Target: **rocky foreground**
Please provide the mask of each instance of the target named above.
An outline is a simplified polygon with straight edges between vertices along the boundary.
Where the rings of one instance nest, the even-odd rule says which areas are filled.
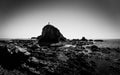
[[[94,42],[98,41],[99,42],[104,42],[101,40],[87,40],[84,36],[81,40],[77,39],[70,40],[65,38],[60,31],[60,30],[53,26],[54,25],[49,25],[49,24],[42,28],[42,34],[35,39],[33,40],[20,40],[16,39],[12,40],[6,40],[8,41],[2,40],[0,42],[0,74],[3,75],[120,75],[120,49],[118,48],[101,48],[95,45]]]
[[[120,73],[120,49],[118,48],[100,48],[94,45],[92,41],[81,41],[69,40],[65,42],[53,44],[49,47],[45,46],[39,46],[36,42],[36,40],[13,40],[11,41],[0,41],[0,75],[119,75]]]

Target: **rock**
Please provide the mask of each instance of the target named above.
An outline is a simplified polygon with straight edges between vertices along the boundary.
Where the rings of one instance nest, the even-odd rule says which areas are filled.
[[[57,28],[53,26],[48,24],[48,25],[45,26],[42,30],[42,35],[40,36],[38,36],[38,39],[37,37],[39,45],[42,46],[49,46],[50,44],[57,43],[61,41],[65,41],[66,39]]]
[[[82,37],[81,41],[89,41],[84,37]]]
[[[36,37],[31,37],[32,40],[36,40],[38,38]]]
[[[34,63],[39,63],[40,61],[35,57],[31,57],[31,61],[36,62]]]
[[[9,57],[10,54],[7,48],[7,46],[0,46],[0,59],[2,60],[6,59],[2,57]]]
[[[76,45],[67,44],[62,47],[67,47],[65,48],[70,47],[76,47]]]
[[[92,45],[94,46],[91,46],[91,51],[98,51],[99,49],[96,45]]]
[[[31,54],[27,52],[26,53],[24,49],[23,51],[23,49],[19,47],[18,49],[18,47],[14,47],[13,50],[10,49],[6,46],[0,46],[0,63],[2,66],[3,67],[7,69],[11,69],[18,68],[23,62],[24,64],[25,60],[26,62],[29,57],[30,56],[27,56]]]
[[[104,42],[104,40],[99,39],[97,39],[93,41],[97,42]]]
[[[63,52],[60,52],[58,56],[58,59],[62,61],[66,61],[65,62],[69,59]]]
[[[26,50],[25,49],[18,46],[14,46],[16,47],[16,51],[15,49],[16,53],[20,52],[24,54],[25,55],[30,55],[31,53]]]

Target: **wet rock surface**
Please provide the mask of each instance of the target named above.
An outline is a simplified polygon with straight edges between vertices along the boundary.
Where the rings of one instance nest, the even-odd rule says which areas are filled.
[[[59,46],[55,47],[54,46],[50,47],[44,46],[38,46],[37,42],[35,45],[35,40],[14,40],[10,42],[0,42],[0,74],[7,75],[48,75],[89,75],[111,75],[119,75],[120,73],[120,59],[119,48],[100,48],[92,44],[91,41],[82,41],[76,40],[78,41],[71,41],[71,40],[65,43],[64,44],[63,46]],[[74,45],[72,45],[73,43],[74,42]]]

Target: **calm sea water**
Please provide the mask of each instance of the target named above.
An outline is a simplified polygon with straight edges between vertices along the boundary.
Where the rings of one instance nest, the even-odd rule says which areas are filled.
[[[104,42],[95,42],[95,46],[96,45],[99,47],[105,47],[116,48],[120,48],[120,39],[107,39],[109,40],[104,40]]]

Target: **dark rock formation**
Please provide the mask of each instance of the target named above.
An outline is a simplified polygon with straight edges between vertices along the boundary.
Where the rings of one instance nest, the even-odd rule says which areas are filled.
[[[94,46],[91,46],[91,50],[94,51],[98,51],[99,49],[96,45],[92,45]]]
[[[48,46],[53,43],[57,43],[61,41],[65,41],[66,39],[60,32],[57,28],[53,26],[48,24],[48,25],[45,26],[42,30],[42,35],[40,36],[38,36],[38,39],[37,37],[39,45],[42,46]]]
[[[7,69],[11,69],[18,68],[21,64],[22,63],[25,61],[29,58],[29,56],[24,54],[25,53],[21,52],[22,51],[14,47],[14,48],[12,51],[10,48],[9,50],[7,46],[0,46],[0,65],[3,65],[1,66]]]
[[[31,37],[31,39],[37,39],[37,37]]]
[[[82,37],[81,41],[89,41],[84,37]]]
[[[93,41],[97,42],[103,42],[105,40],[97,39]]]

